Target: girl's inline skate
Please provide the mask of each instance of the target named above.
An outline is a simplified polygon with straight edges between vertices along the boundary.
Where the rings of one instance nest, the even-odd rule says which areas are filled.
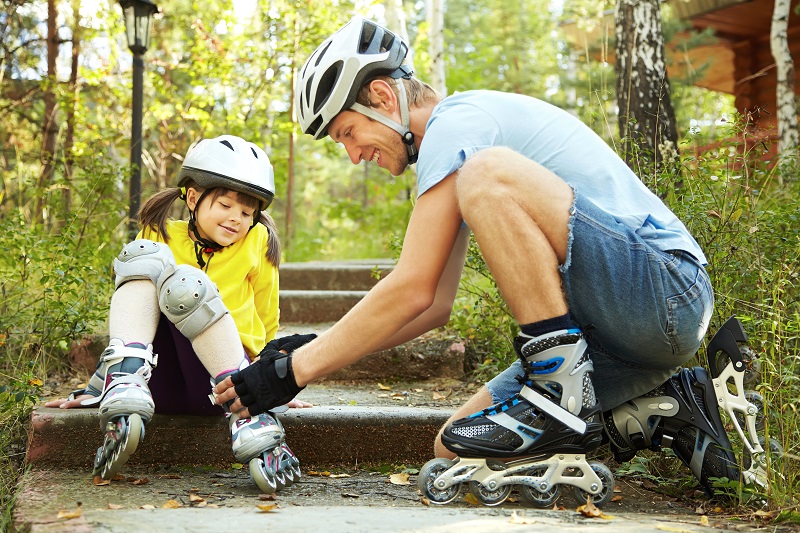
[[[459,457],[453,461],[439,458],[428,461],[418,475],[418,485],[422,492],[432,503],[445,504],[455,500],[465,483],[480,502],[488,506],[499,505],[507,499],[514,487],[518,489],[523,499],[535,507],[550,507],[559,497],[563,486],[571,486],[578,501],[585,503],[589,497],[600,507],[613,497],[614,477],[603,463],[586,461],[584,454],[600,446],[602,439],[601,409],[595,397],[590,375],[594,367],[586,352],[586,342],[580,330],[571,328],[536,337],[521,335],[513,343],[525,369],[524,384],[520,393],[501,403],[450,424],[442,434],[442,443]]]
[[[152,370],[156,366],[157,356],[152,353],[152,345],[133,343],[126,345],[119,339],[111,339],[110,344],[101,355],[96,371],[85,390],[75,392],[95,395],[95,398],[82,401],[85,406],[99,404],[100,427],[105,433],[103,445],[96,452],[92,474],[107,479],[113,478],[136,450],[145,435],[145,424],[149,422],[154,412],[154,403],[148,385]]]
[[[231,433],[233,454],[236,460],[248,464],[250,476],[263,493],[271,494],[290,486],[301,477],[299,461],[285,442],[285,430],[274,413],[264,413],[248,418],[239,417],[237,413],[227,413]],[[211,380],[212,392],[209,396],[212,402],[215,403],[213,387],[234,372],[227,372]],[[229,410],[231,405],[227,404],[224,409]]]

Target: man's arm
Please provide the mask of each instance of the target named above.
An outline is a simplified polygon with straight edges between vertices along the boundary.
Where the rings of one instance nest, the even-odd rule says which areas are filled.
[[[295,352],[293,359],[294,377],[300,387],[312,381],[350,364],[381,348],[434,304],[439,286],[457,241],[461,225],[461,219],[457,204],[455,190],[455,175],[450,175],[419,198],[412,213],[400,257],[392,273],[379,283],[338,322],[316,340]]]
[[[399,333],[433,305],[442,279],[454,277],[443,275],[453,255],[462,223],[455,195],[455,175],[450,175],[419,198],[412,213],[400,257],[392,273],[379,283],[338,322],[318,338],[294,352],[288,361],[279,361],[275,368],[265,364],[266,377],[256,380],[267,399],[277,387],[297,392],[310,382],[356,361],[390,342],[401,337]],[[232,378],[228,377],[215,387],[216,403],[221,405],[232,400],[231,410],[236,412],[245,408],[234,390]],[[265,362],[259,361],[243,372],[260,372],[256,367]],[[272,400],[259,402],[259,410],[267,409]],[[292,383],[287,382],[288,388],[274,379],[285,380],[287,375]],[[246,400],[248,404],[256,400],[251,393]],[[245,409],[241,416],[249,416],[249,411]],[[455,291],[450,280],[450,291]]]
[[[458,235],[445,269],[439,281],[434,302],[428,309],[386,341],[379,349],[386,349],[395,347],[435,328],[443,326],[449,321],[464,265],[469,242],[470,229],[466,227],[462,227]]]

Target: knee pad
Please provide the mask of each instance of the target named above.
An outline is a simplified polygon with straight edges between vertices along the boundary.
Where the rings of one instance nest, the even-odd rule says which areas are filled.
[[[115,282],[115,289],[127,281],[149,279],[155,284],[165,269],[174,267],[175,261],[173,254],[167,245],[144,239],[139,239],[126,244],[114,262]]]
[[[205,272],[187,265],[179,265],[173,268],[166,269],[157,282],[157,288],[161,312],[176,326],[181,333],[191,341],[201,333],[228,313],[216,287]]]

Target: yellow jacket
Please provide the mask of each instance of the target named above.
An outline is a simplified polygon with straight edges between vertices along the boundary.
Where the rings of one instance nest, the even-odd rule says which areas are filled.
[[[278,268],[266,259],[268,231],[264,225],[258,224],[249,231],[245,238],[216,252],[208,264],[207,273],[216,286],[238,329],[243,346],[251,356],[258,355],[267,342],[274,339],[279,326],[279,277]],[[170,220],[167,224],[167,230],[170,238],[168,244],[178,264],[185,264],[198,267],[194,244],[189,236],[187,220]],[[137,237],[165,243],[161,235],[149,228],[141,230]]]

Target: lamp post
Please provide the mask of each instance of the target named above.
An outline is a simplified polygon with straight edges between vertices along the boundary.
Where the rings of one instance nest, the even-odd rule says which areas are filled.
[[[157,5],[149,0],[118,0],[124,13],[128,46],[133,55],[133,81],[131,147],[130,161],[131,165],[131,172],[129,194],[129,238],[134,239],[137,233],[137,218],[140,204],[141,188],[141,165],[142,135],[144,54],[148,49],[150,38],[151,16],[158,11]]]

